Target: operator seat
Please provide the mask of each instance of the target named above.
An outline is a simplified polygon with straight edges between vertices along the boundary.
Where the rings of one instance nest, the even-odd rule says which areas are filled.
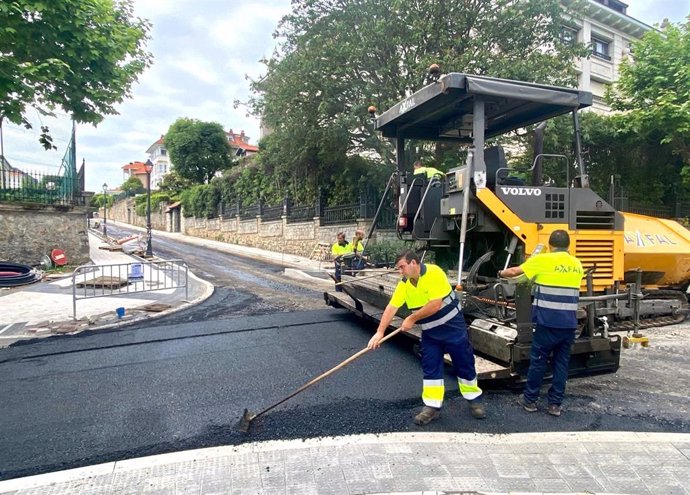
[[[484,158],[486,169],[486,182],[488,187],[493,190],[498,180],[496,176],[499,169],[507,168],[507,164],[503,147],[499,146],[495,146],[484,149]],[[503,174],[508,173],[505,170]]]
[[[505,152],[502,146],[495,146],[484,149],[484,159],[487,173],[486,178],[487,187],[494,190],[496,185],[501,185],[524,186],[524,181],[518,177],[509,176],[510,170],[507,169],[508,165],[505,156]]]

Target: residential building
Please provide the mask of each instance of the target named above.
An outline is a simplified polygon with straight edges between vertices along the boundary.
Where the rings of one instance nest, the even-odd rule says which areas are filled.
[[[151,175],[151,189],[157,189],[166,174],[169,173],[173,165],[170,161],[167,150],[164,143],[164,135],[161,135],[159,139],[152,144],[146,151],[148,158],[154,165]],[[242,130],[239,134],[235,134],[231,129],[226,133],[233,157],[239,157],[250,156],[258,152],[259,147],[249,144],[249,138]],[[122,168],[127,173],[130,171],[136,171],[133,175],[138,175],[139,168],[135,165],[142,162],[134,162]],[[133,167],[126,169],[129,165],[133,165]],[[144,185],[146,186],[145,180],[143,180]]]
[[[584,19],[574,19],[570,25],[564,27],[563,36],[566,40],[579,41],[592,47],[592,55],[588,58],[579,59],[575,62],[578,70],[578,89],[593,92],[593,110],[601,112],[609,112],[610,108],[605,104],[604,98],[607,86],[618,79],[620,63],[630,56],[630,42],[640,38],[648,31],[654,28],[627,15],[627,4],[619,0],[583,0]],[[574,0],[563,0],[563,4],[571,4]]]
[[[246,136],[243,129],[240,134],[235,134],[231,128],[227,133],[228,139],[231,149],[232,156],[250,156],[257,153],[259,150],[258,146],[250,145],[248,136]]]
[[[25,186],[33,186],[38,182],[29,174],[13,166],[6,160],[4,156],[0,155],[0,189],[19,189]]]
[[[171,169],[172,165],[169,160],[167,150],[164,145],[164,135],[161,135],[159,139],[152,144],[145,152],[149,155],[149,159],[154,165],[151,175],[151,189],[158,189],[159,185],[163,178]]]
[[[132,177],[138,178],[141,182],[144,188],[146,188],[148,184],[148,177],[146,171],[144,162],[137,161],[135,162],[131,162],[127,164],[122,167],[124,176],[123,181],[125,181]],[[153,175],[152,177],[152,185],[153,183]]]

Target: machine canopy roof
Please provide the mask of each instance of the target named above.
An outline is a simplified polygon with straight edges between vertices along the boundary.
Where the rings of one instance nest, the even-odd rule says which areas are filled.
[[[426,86],[406,99],[401,101],[377,118],[376,127],[385,137],[394,138],[471,142],[475,97],[482,97],[485,102],[485,138],[489,138],[578,109],[590,106],[592,102],[592,93],[573,89],[457,73],[451,73],[442,76],[435,82]]]

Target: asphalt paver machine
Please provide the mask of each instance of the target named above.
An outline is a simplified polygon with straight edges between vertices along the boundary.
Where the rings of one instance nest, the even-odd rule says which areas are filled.
[[[514,284],[496,277],[497,270],[520,263],[546,246],[552,231],[564,228],[571,236],[570,252],[581,260],[587,274],[581,287],[578,336],[573,346],[570,368],[570,376],[615,372],[619,364],[623,330],[630,341],[640,335],[640,329],[683,321],[689,309],[685,293],[690,279],[690,232],[675,222],[621,213],[590,188],[580,150],[578,111],[592,105],[592,93],[573,89],[457,73],[442,76],[376,118],[376,129],[396,143],[397,167],[386,188],[397,203],[397,236],[425,252],[434,251],[436,263],[449,269],[449,278],[460,296],[475,352],[480,379],[506,379],[518,383],[526,378],[532,334],[530,286],[526,283]],[[564,156],[536,153],[534,165],[523,178],[514,177],[502,146],[486,145],[487,140],[565,114],[572,114],[575,163]],[[346,272],[343,276],[343,292],[329,291],[324,294],[327,304],[349,309],[361,317],[378,322],[398,280],[396,273],[370,275],[365,270]],[[450,170],[442,177],[414,176],[405,160],[406,140],[459,143],[468,146],[465,164]],[[565,179],[561,188],[554,185],[543,175],[541,161],[560,162]],[[414,329],[412,336],[419,339],[421,330]],[[397,327],[401,320],[396,318],[391,326]]]

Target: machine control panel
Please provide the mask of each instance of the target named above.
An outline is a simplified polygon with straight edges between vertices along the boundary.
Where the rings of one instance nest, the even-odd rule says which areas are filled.
[[[447,181],[447,192],[459,192],[463,190],[464,178],[465,167],[451,169],[446,175]]]

